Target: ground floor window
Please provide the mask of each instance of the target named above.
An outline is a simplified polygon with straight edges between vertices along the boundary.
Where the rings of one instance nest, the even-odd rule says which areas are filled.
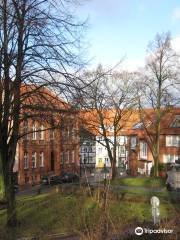
[[[37,156],[36,152],[33,152],[32,155],[32,168],[36,168],[37,161],[36,160],[36,154]]]
[[[44,167],[44,152],[40,152],[40,167]]]
[[[24,169],[28,169],[28,153],[26,151],[24,154]]]
[[[175,163],[176,160],[180,159],[180,155],[177,155],[173,154],[175,155],[171,154],[164,154],[164,155],[163,159],[164,163]]]

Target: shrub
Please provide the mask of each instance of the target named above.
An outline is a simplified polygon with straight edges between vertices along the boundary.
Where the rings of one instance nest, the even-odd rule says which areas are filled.
[[[167,168],[167,164],[163,163],[159,163],[158,166],[158,171],[161,172],[166,172]],[[150,174],[152,177],[154,174],[154,166],[152,166]]]

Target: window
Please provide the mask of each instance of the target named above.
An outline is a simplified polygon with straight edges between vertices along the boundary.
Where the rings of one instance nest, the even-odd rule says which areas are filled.
[[[54,129],[50,129],[50,140],[54,140]]]
[[[140,142],[140,159],[147,159],[147,143],[145,142]]]
[[[176,163],[174,162],[180,158],[180,156],[177,155],[165,154],[163,158],[164,163]]]
[[[44,140],[45,133],[44,130],[44,126],[45,125],[41,124],[40,129],[40,134],[39,134],[40,136],[40,140]]]
[[[28,121],[26,120],[24,120],[23,133],[23,140],[27,140],[27,136],[28,126]]]
[[[62,151],[60,154],[60,162],[63,163],[64,161],[64,153]]]
[[[69,160],[69,151],[67,149],[66,154],[66,161],[68,164]]]
[[[44,167],[44,152],[40,152],[40,167]]]
[[[75,139],[76,133],[76,129],[74,128],[72,128],[72,141],[76,140]]]
[[[131,139],[131,149],[135,149],[136,147],[136,136],[132,136]]]
[[[93,157],[91,156],[89,156],[89,163],[93,163]]]
[[[125,156],[125,152],[126,154],[125,150],[125,146],[119,146],[119,156]]]
[[[177,115],[174,120],[172,124],[171,123],[171,127],[179,128],[180,126],[180,115]]]
[[[84,164],[88,163],[88,159],[87,156],[84,156],[83,161]]]
[[[143,129],[144,127],[144,126],[143,122],[139,122],[135,124],[134,124],[132,128],[133,129]]]
[[[109,125],[108,130],[110,131],[108,132],[113,132],[114,130],[114,126],[113,125]]]
[[[24,154],[24,169],[28,169],[28,153],[26,151]]]
[[[90,142],[86,141],[85,145],[88,146],[90,146]]]
[[[99,147],[98,150],[98,154],[101,154],[102,152],[102,147]]]
[[[110,159],[106,158],[104,159],[105,161],[104,160],[105,164],[109,162],[107,161]]]
[[[33,152],[32,155],[32,168],[36,168],[36,152]]]
[[[66,141],[70,140],[69,139],[69,129],[67,127],[66,132]]]
[[[90,153],[92,153],[92,148],[93,147],[89,146],[88,151]]]
[[[103,141],[103,137],[102,136],[98,136],[100,137],[97,137],[97,141]]]
[[[72,153],[72,161],[74,164],[75,160],[75,150],[73,148]]]
[[[102,133],[103,131],[102,126],[99,126],[99,132]]]
[[[119,139],[119,143],[120,145],[124,145],[127,144],[127,137],[125,136],[120,136]]]
[[[166,136],[166,146],[169,147],[179,147],[180,145],[180,136],[179,135],[177,136],[178,135],[172,136],[174,135],[170,135]]]
[[[37,123],[33,122],[32,127],[32,140],[36,140],[37,135],[36,128],[36,124]]]

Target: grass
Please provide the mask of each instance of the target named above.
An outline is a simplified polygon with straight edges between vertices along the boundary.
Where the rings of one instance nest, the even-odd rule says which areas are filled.
[[[4,189],[2,176],[0,173],[0,201],[3,197]]]
[[[121,185],[133,187],[137,187],[154,188],[160,188],[165,187],[165,179],[163,178],[146,177],[145,177],[139,177],[135,178],[125,178],[117,179],[112,182],[113,185]]]
[[[88,195],[83,193],[83,189],[77,189],[79,190],[72,194],[59,193],[51,192],[46,194],[42,194],[34,196],[22,197],[17,197],[17,214],[21,224],[12,232],[5,227],[6,217],[6,210],[0,210],[0,232],[1,234],[0,239],[10,239],[12,233],[12,240],[19,237],[40,236],[40,239],[46,239],[42,236],[49,234],[60,233],[82,232],[86,229],[96,229],[100,220],[102,213],[101,207],[98,203],[95,198],[88,197]],[[151,221],[151,210],[150,199],[151,195],[143,192],[138,192],[138,197],[135,192],[121,191],[122,199],[111,198],[108,202],[108,210],[111,222],[118,231],[124,226],[128,226],[129,222],[147,222]],[[176,212],[180,212],[179,204],[172,204],[164,197],[168,197],[168,193],[163,193],[160,197],[161,204],[160,206],[161,218],[173,217]]]
[[[13,236],[16,232],[16,237],[26,237],[35,235],[38,236],[55,233],[71,233],[77,231],[81,231],[82,228],[85,228],[85,223],[90,222],[95,222],[94,216],[98,217],[98,210],[96,202],[90,199],[83,196],[78,197],[73,195],[65,196],[61,194],[51,193],[34,196],[26,197],[21,197],[17,199],[17,211],[18,219],[21,223],[19,227],[17,227],[15,232],[13,232]],[[0,210],[0,231],[2,239],[6,239],[8,233],[9,238],[11,233],[7,230],[5,226],[6,218],[6,214],[5,210]]]

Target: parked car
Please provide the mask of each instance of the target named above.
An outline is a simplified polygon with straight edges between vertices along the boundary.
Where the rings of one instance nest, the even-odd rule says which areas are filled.
[[[41,179],[41,184],[45,185],[49,185],[50,184],[49,177],[47,176],[43,176]]]
[[[60,175],[60,179],[63,183],[78,182],[79,182],[79,176],[76,174],[68,172],[64,173]]]
[[[50,179],[50,184],[52,185],[61,184],[62,182],[62,180],[60,176],[51,176]]]
[[[166,185],[168,191],[175,190],[180,190],[180,164],[174,164],[173,166],[172,164],[167,172],[167,176]]]

